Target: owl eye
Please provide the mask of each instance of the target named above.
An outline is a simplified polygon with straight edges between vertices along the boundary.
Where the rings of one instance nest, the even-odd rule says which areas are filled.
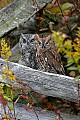
[[[32,38],[30,42],[33,42],[34,41],[34,37],[33,40]]]
[[[41,42],[39,42],[39,45],[41,45]]]
[[[46,42],[47,46],[49,43],[50,42]]]
[[[26,41],[23,37],[23,43],[26,43]]]

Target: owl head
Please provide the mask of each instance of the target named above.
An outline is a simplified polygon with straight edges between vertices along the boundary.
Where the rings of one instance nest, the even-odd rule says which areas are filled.
[[[38,34],[35,34],[34,39],[35,37],[35,40],[38,44],[40,48],[44,48],[49,47],[51,42],[52,38],[49,34],[49,36],[40,38]]]
[[[19,46],[21,53],[23,51],[27,51],[31,49],[32,48],[34,43],[34,39],[35,35],[33,34],[21,34],[19,42]]]

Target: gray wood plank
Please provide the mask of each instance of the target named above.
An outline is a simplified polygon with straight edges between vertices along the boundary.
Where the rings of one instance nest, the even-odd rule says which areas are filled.
[[[18,26],[18,24],[22,23],[23,22],[28,20],[28,19],[35,11],[32,7],[33,3],[32,0],[13,0],[15,1],[11,3],[11,4],[4,8],[0,10],[0,37],[9,31],[13,29]]]
[[[21,82],[29,84],[32,88],[41,94],[43,94],[45,96],[50,96],[62,98],[68,100],[75,102],[78,102],[77,82],[74,79],[74,78],[62,75],[56,74],[45,72],[40,71],[24,66],[17,63],[10,62],[9,65],[11,69],[12,67],[12,69],[14,73],[17,77],[18,81]],[[0,59],[0,64],[4,64],[5,66],[5,63],[3,59]]]
[[[33,110],[29,110],[31,111],[29,112],[23,108],[27,108],[27,109],[29,108],[25,105],[21,105],[17,104],[16,106],[15,104],[16,118],[18,120],[38,120]],[[57,115],[52,111],[47,110],[43,112],[40,111],[44,109],[40,108],[35,108],[36,112],[38,116],[39,120],[58,120],[57,117]],[[64,120],[80,120],[80,114],[76,115],[75,114],[71,114],[68,112],[67,112],[63,111],[65,112],[60,112],[60,114],[63,119]],[[1,108],[0,106],[1,110],[3,110],[3,109],[2,105]],[[2,115],[2,111],[1,112]]]
[[[4,8],[0,10],[0,37],[1,37],[6,33],[12,30],[17,27],[22,23],[27,22],[28,19],[36,13],[36,11],[34,7],[33,8],[33,4],[32,0],[14,0],[13,2]],[[38,0],[37,3],[40,7],[41,8],[47,3],[53,0],[48,0],[48,2],[43,0]]]

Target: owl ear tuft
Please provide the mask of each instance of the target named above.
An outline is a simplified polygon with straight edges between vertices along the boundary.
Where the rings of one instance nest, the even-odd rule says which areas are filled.
[[[38,34],[34,34],[36,35],[34,36],[35,40],[38,40],[40,38]]]
[[[39,42],[41,42],[41,39],[38,34],[35,34],[34,39]]]
[[[51,35],[50,34],[47,38],[46,36],[46,40],[48,41],[52,39]]]
[[[25,34],[21,33],[21,36],[24,37],[24,35]]]

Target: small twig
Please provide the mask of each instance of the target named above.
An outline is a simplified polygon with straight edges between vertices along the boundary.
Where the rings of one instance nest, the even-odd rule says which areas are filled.
[[[78,93],[79,105],[80,107],[80,83],[78,83]]]
[[[4,115],[5,119],[7,115],[6,111],[6,108],[4,104],[3,106],[4,111]]]
[[[14,114],[14,118],[16,118],[15,106],[14,102],[13,102]]]
[[[37,120],[39,120],[39,118],[34,107],[32,107],[37,118]]]

